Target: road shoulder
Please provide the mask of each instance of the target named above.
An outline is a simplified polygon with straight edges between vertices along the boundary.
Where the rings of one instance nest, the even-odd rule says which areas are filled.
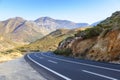
[[[24,59],[25,58],[18,58],[20,59],[13,60],[3,63],[0,64],[0,80],[46,80],[46,79],[33,69]]]

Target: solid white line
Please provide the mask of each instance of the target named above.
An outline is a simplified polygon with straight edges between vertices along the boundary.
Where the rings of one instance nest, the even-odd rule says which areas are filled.
[[[55,64],[59,63],[51,60],[48,60],[48,61],[53,63]]]
[[[118,79],[107,76],[96,73],[90,71],[84,70],[81,71],[91,74],[98,76],[105,78],[112,80],[118,80]]]
[[[81,64],[81,65],[93,67],[98,68],[109,70],[113,71],[120,72],[120,70],[116,69],[109,68],[100,66],[90,64],[77,62],[73,61],[71,61],[63,59],[52,57],[48,56],[43,53],[41,53],[41,55],[54,59],[60,60],[66,62],[77,64]]]
[[[28,55],[26,56],[33,62],[45,69],[53,73],[66,80],[73,80],[69,78],[53,70],[39,63],[33,59]]]

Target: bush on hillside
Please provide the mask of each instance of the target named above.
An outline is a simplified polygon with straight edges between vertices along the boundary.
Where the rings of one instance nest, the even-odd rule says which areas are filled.
[[[27,52],[27,50],[23,47],[18,48],[16,49],[19,50],[21,52]]]
[[[81,31],[76,34],[75,33],[75,37],[83,37],[81,38],[86,39],[97,36],[104,30],[100,27],[91,27],[93,28],[89,28],[83,31]]]
[[[60,50],[58,49],[53,52],[58,55],[62,55],[69,56],[72,54],[72,50],[69,48],[64,49]]]
[[[59,42],[58,46],[60,46],[62,42],[63,43],[65,41],[69,41],[68,40],[70,41],[74,39],[74,36],[69,36],[71,37],[68,37],[64,40],[63,40],[60,42]]]

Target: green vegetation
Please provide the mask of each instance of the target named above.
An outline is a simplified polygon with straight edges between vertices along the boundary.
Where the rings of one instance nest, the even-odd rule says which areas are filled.
[[[68,56],[72,55],[72,50],[69,48],[64,48],[66,49],[59,50],[59,49],[54,51],[55,54],[60,55]]]
[[[111,17],[109,17],[105,20],[101,22],[100,24],[97,25],[98,26],[92,27],[92,28],[89,28],[83,31],[79,31],[77,34],[75,34],[76,37],[82,37],[84,39],[92,38],[92,37],[99,36],[102,33],[102,35],[104,35],[105,36],[107,32],[108,32],[114,28],[115,29],[116,27],[117,29],[120,27],[119,25],[120,25],[120,11],[118,11],[112,14],[112,16]],[[103,31],[104,31],[104,32]],[[103,33],[102,32],[103,32]]]
[[[95,26],[97,27],[87,28],[86,30],[78,32],[79,33],[75,34],[75,37],[83,37],[81,38],[86,39],[100,35],[100,33],[104,30],[100,27],[99,27]]]
[[[113,13],[111,17],[109,17],[105,20],[101,22],[98,26],[99,26],[105,29],[107,28],[111,28],[120,27],[119,24],[120,26],[120,11],[116,11],[118,12]]]

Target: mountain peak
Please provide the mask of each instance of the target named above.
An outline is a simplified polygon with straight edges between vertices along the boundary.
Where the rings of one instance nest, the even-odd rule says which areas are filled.
[[[51,18],[46,16],[47,17],[41,17],[35,20],[35,22],[43,21],[50,20],[55,20]]]
[[[51,17],[45,16],[46,17],[42,17],[40,18],[47,19],[53,19]]]
[[[117,11],[113,13],[112,16],[120,16],[120,11]]]
[[[24,21],[26,20],[21,17],[15,17],[7,19],[8,21],[12,20],[19,21]]]
[[[100,23],[99,25],[109,27],[116,27],[120,25],[120,11],[117,11],[115,12],[109,17]]]
[[[18,19],[24,19],[21,17],[15,16],[17,17],[12,17]]]

